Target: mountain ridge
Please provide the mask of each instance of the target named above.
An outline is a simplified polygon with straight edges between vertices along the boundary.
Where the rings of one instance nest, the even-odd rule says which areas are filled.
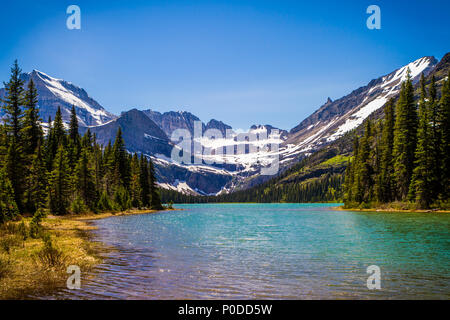
[[[54,117],[57,106],[61,105],[63,120],[67,123],[70,118],[70,109],[74,102],[80,124],[80,131],[85,132],[88,127],[101,143],[106,144],[109,140],[113,141],[118,127],[122,128],[128,151],[145,154],[153,159],[159,179],[163,186],[175,190],[183,190],[192,194],[209,194],[226,193],[248,188],[268,180],[270,177],[261,176],[261,163],[251,162],[259,158],[246,154],[229,156],[227,164],[184,164],[176,163],[170,159],[171,151],[174,145],[170,139],[173,132],[177,129],[187,129],[193,137],[195,122],[200,120],[203,134],[207,129],[218,129],[225,137],[226,130],[232,127],[214,118],[205,124],[195,115],[187,111],[176,111],[160,112],[149,109],[143,111],[132,109],[116,116],[108,112],[82,89],[67,81],[51,77],[40,71],[34,70],[21,76],[25,82],[32,78],[38,89],[41,115]],[[365,85],[338,99],[332,100],[328,97],[325,104],[289,131],[280,129],[280,150],[267,153],[280,157],[280,174],[310,154],[323,148],[359,125],[373,113],[381,110],[388,98],[397,95],[401,82],[405,79],[407,67],[411,69],[414,82],[422,71],[428,75],[438,64],[436,58],[427,56],[416,60],[390,73],[370,81]],[[251,126],[248,131],[258,134],[266,129],[269,135],[276,128],[268,124]],[[202,138],[201,142],[204,149],[209,145],[223,149],[227,141],[212,143]],[[221,155],[214,155],[213,159],[220,159]]]

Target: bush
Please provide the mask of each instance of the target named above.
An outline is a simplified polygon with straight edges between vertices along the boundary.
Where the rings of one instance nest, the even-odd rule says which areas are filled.
[[[70,209],[72,213],[77,214],[85,213],[89,211],[89,210],[85,203],[81,197],[77,196],[73,202],[71,204]]]
[[[173,201],[169,201],[168,203],[168,207],[166,208],[170,209],[173,209]]]
[[[21,237],[23,241],[26,241],[29,235],[29,232],[26,225],[25,226],[25,222],[22,220],[18,227],[18,233]]]
[[[17,235],[11,235],[3,237],[0,241],[0,248],[5,252],[8,254],[10,254],[11,249],[15,247],[21,246],[23,242],[19,236]]]
[[[42,238],[44,244],[44,248],[38,253],[38,257],[41,262],[45,267],[50,268],[62,268],[65,262],[65,258],[61,251],[54,247],[52,240],[49,234],[44,234]]]
[[[29,228],[29,234],[31,238],[36,239],[40,237],[42,233],[42,228],[41,224],[42,220],[46,215],[44,210],[41,208],[39,208],[34,215],[30,223]]]

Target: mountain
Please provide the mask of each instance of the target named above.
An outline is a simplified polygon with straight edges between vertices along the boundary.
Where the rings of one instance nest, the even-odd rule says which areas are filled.
[[[216,129],[220,131],[223,137],[226,137],[226,130],[231,130],[232,128],[232,127],[226,124],[221,121],[214,119],[212,119],[206,124],[205,129],[205,130],[214,129]]]
[[[343,198],[343,189],[344,173],[353,154],[353,137],[362,134],[364,124],[362,123],[350,130],[309,155],[299,159],[298,163],[292,164],[277,176],[262,181],[260,176],[249,180],[245,190],[238,190],[233,193],[220,195],[216,197],[191,197],[165,190],[162,194],[164,202],[170,200],[177,202],[321,202],[325,201],[334,202],[341,202]],[[448,53],[435,65],[427,70],[428,75],[425,79],[427,86],[431,81],[433,75],[436,81],[436,86],[439,94],[444,80],[447,78],[450,71],[450,53]],[[378,120],[384,117],[384,105],[364,119]],[[418,84],[415,80],[415,96],[417,101],[420,89]],[[329,99],[322,110],[326,110],[333,102]],[[398,99],[398,94],[391,97]]]
[[[135,152],[150,155],[158,154],[169,157],[172,149],[172,146],[167,136],[157,125],[142,112],[136,109],[132,109],[132,110],[122,113],[122,115],[116,119],[112,120],[105,124],[97,126],[89,127],[91,133],[95,134],[98,142],[103,145],[106,146],[109,142],[114,143],[115,137],[119,127],[121,128],[128,152]],[[88,128],[81,128],[81,133],[85,132]]]
[[[155,111],[149,109],[142,112],[145,114],[161,128],[166,134],[170,138],[173,132],[177,129],[184,129],[188,130],[191,134],[192,137],[194,133],[194,125],[197,120],[201,122],[199,118],[189,112],[183,111],[177,111],[179,112],[171,111],[162,113]],[[202,124],[202,129],[204,129],[204,124]]]
[[[266,131],[268,136],[269,135],[271,134],[273,130],[278,130],[281,140],[285,141],[288,137],[289,132],[286,130],[277,128],[272,126],[268,124],[264,125],[253,125],[250,127],[250,131],[253,132],[259,132]]]
[[[68,123],[70,120],[70,112],[73,104],[75,106],[80,126],[93,126],[103,124],[116,118],[116,116],[105,110],[99,103],[89,96],[85,90],[69,82],[51,77],[43,72],[34,69],[31,73],[22,73],[20,77],[25,83],[25,87],[32,78],[38,92],[38,103],[40,110],[40,115],[43,121],[47,122],[49,117],[54,118],[58,106],[60,106],[64,122]],[[0,91],[0,99],[4,97],[5,91],[3,87]],[[3,115],[0,112],[0,117]]]
[[[399,93],[401,86],[401,82],[405,80],[408,68],[411,72],[413,83],[417,83],[421,73],[428,75],[434,68],[438,62],[434,57],[423,57],[386,75],[371,81],[366,85],[355,90],[348,95],[334,101],[329,98],[325,104],[289,132],[289,137],[285,143],[285,153],[286,158],[292,158],[307,154],[319,149],[340,137],[358,126],[373,112],[381,108],[390,98],[395,96]]]
[[[201,150],[210,152],[205,158],[209,162],[197,163],[181,163],[174,161],[171,157],[174,145],[170,138],[175,129],[187,129],[193,137],[196,120],[200,123],[203,133],[209,129],[217,129],[225,136],[226,131],[233,128],[219,120],[213,119],[205,124],[197,116],[185,111],[171,111],[162,113],[151,109],[142,111],[134,109],[123,113],[118,117],[108,112],[82,89],[64,80],[56,79],[36,70],[21,76],[26,81],[32,78],[38,90],[40,113],[45,122],[49,115],[53,118],[58,105],[62,107],[63,119],[68,122],[71,105],[75,104],[80,124],[80,131],[85,132],[88,126],[96,135],[99,142],[105,144],[114,140],[118,128],[121,127],[128,151],[142,153],[153,159],[158,179],[162,187],[194,195],[199,194],[207,195],[228,193],[239,190],[251,188],[271,180],[274,176],[262,174],[264,168],[271,164],[274,158],[279,158],[279,169],[278,174],[282,175],[307,156],[332,144],[353,129],[359,126],[369,115],[381,112],[383,106],[388,99],[397,95],[409,67],[415,83],[421,73],[442,75],[450,62],[447,56],[438,64],[434,57],[424,57],[370,82],[347,95],[334,101],[330,98],[315,112],[289,131],[278,129],[280,137],[270,137],[276,128],[270,125],[253,125],[247,133],[237,132],[229,139],[210,139],[203,136],[194,141],[201,144]],[[251,136],[262,139],[264,131],[268,132],[268,137],[253,144],[248,142]],[[223,150],[232,150],[231,154],[223,154]],[[274,150],[270,144],[280,145]],[[4,93],[4,89],[0,89],[0,97]],[[319,167],[318,174],[324,169]]]

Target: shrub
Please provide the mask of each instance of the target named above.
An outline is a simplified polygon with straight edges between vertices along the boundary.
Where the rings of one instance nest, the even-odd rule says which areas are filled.
[[[21,237],[23,241],[26,241],[29,235],[29,232],[26,225],[25,226],[25,222],[22,220],[18,227],[18,233]]]
[[[42,219],[46,216],[45,211],[41,208],[39,208],[34,215],[30,223],[29,227],[29,231],[30,237],[36,239],[40,237],[42,233],[42,228],[41,223]]]
[[[42,237],[44,244],[44,248],[38,253],[38,257],[40,261],[45,267],[50,268],[61,268],[64,266],[65,258],[61,251],[54,246],[50,235],[46,233]]]
[[[17,247],[21,245],[22,245],[23,241],[21,239],[18,235],[11,235],[3,237],[0,241],[0,246],[2,250],[8,254],[10,254],[10,252],[13,247]]]
[[[70,208],[71,212],[75,214],[79,214],[84,213],[90,211],[81,197],[77,196],[73,202],[71,204]]]

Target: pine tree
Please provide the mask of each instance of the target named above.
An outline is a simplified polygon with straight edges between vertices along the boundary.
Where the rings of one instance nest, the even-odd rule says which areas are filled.
[[[154,167],[152,162],[149,158],[149,166],[148,164],[149,172],[149,179],[150,189],[151,201],[150,205],[152,209],[156,210],[160,210],[163,209],[156,180]]]
[[[23,129],[24,151],[26,155],[31,156],[35,153],[38,144],[42,143],[43,137],[43,132],[40,123],[39,110],[37,106],[38,100],[38,95],[32,79],[30,79],[25,95],[24,104],[25,108],[24,127]]]
[[[382,202],[389,202],[393,200],[394,190],[395,190],[394,175],[392,154],[393,150],[394,130],[394,125],[395,121],[394,116],[394,103],[393,99],[389,100],[384,109],[385,113],[384,125],[383,125],[381,142],[382,146],[382,151],[380,169],[381,199],[378,199]]]
[[[359,150],[359,138],[356,136],[353,142],[353,150],[354,156],[353,154],[352,168],[351,172],[352,176],[351,182],[352,182],[350,191],[349,191],[351,195],[351,202],[360,202],[360,199],[358,199],[358,195],[360,194],[359,187],[360,187],[358,170],[357,169],[359,165],[359,160],[358,162],[359,156],[358,154]]]
[[[79,161],[76,166],[74,174],[75,188],[79,197],[83,200],[84,204],[88,206],[91,210],[95,210],[95,207],[98,200],[98,194],[96,188],[94,175],[93,170],[89,165],[89,157],[86,149],[82,151]]]
[[[360,143],[358,154],[357,164],[358,176],[358,193],[356,196],[358,202],[368,202],[371,200],[372,188],[373,184],[372,177],[372,172],[373,170],[370,164],[370,145],[372,124],[369,118],[366,122],[365,127],[364,135]]]
[[[69,168],[67,152],[64,149],[63,145],[61,143],[56,154],[53,166],[53,170],[50,175],[49,187],[48,194],[48,198],[49,208],[51,212],[55,214],[60,215],[66,214],[69,205],[69,201],[71,193],[70,182]]]
[[[4,83],[5,87],[4,112],[5,110],[5,127],[8,138],[8,146],[6,160],[6,173],[10,181],[14,194],[15,200],[20,212],[23,208],[23,199],[25,175],[23,148],[23,119],[24,115],[21,107],[24,101],[23,98],[23,82],[20,78],[21,71],[16,60],[11,70],[11,75],[8,83]]]
[[[72,106],[68,137],[68,146],[69,152],[70,168],[74,168],[77,162],[80,157],[81,147],[81,138],[80,140],[78,121],[75,109],[75,106]]]
[[[141,154],[140,163],[140,183],[141,197],[142,205],[146,207],[150,207],[151,205],[150,201],[151,197],[150,186],[150,181],[148,164],[147,159],[143,156],[145,155]]]
[[[131,195],[132,207],[137,208],[138,208],[142,207],[143,203],[141,197],[142,194],[140,176],[140,164],[139,159],[136,153],[135,153],[132,158],[131,165],[131,177],[130,190]]]
[[[440,133],[441,141],[440,143],[442,159],[441,166],[441,175],[440,179],[442,183],[441,196],[442,199],[446,200],[450,199],[450,72],[445,81],[444,81],[442,89],[442,93],[440,103],[441,114],[440,119]]]
[[[113,147],[114,171],[115,176],[119,184],[123,186],[125,189],[129,189],[130,177],[130,170],[131,172],[129,160],[125,146],[125,143],[122,136],[122,131],[119,126]]]
[[[52,132],[54,143],[55,155],[57,150],[60,145],[61,145],[65,147],[67,142],[66,137],[66,132],[64,126],[60,107],[58,107],[53,124]]]
[[[0,167],[0,225],[5,222],[12,219],[19,213],[17,205],[14,198],[14,192],[10,181],[8,178],[4,168]]]
[[[84,148],[90,148],[92,146],[93,140],[92,134],[89,128],[88,128],[81,141],[81,146]]]
[[[419,106],[419,122],[417,147],[415,153],[415,166],[410,187],[409,196],[409,200],[413,201],[415,200],[420,208],[428,208],[432,201],[433,157],[432,150],[433,146],[429,143],[432,138],[433,132],[431,119],[432,113],[426,102],[426,96],[425,81],[422,73],[421,82],[421,92]],[[434,103],[431,98],[430,105]]]
[[[406,81],[402,83],[402,86],[399,99],[397,103],[396,113],[396,118],[394,130],[394,141],[393,152],[395,172],[395,176],[397,188],[397,200],[406,200],[408,193],[414,166],[414,156],[416,147],[417,135],[417,113],[416,106],[414,102],[414,93],[410,73],[408,68]]]
[[[14,138],[17,143],[21,143],[22,134],[23,126],[23,119],[24,115],[21,107],[24,101],[24,91],[23,87],[24,83],[20,78],[21,71],[16,60],[11,70],[11,74],[10,79],[7,83],[4,83],[5,87],[5,97],[2,101],[6,104],[4,105],[5,117],[5,124],[8,134]]]
[[[429,122],[429,129],[428,140],[429,148],[432,164],[429,173],[429,178],[430,182],[429,186],[430,198],[437,199],[442,188],[441,181],[441,163],[442,159],[441,148],[441,139],[440,120],[442,116],[441,104],[439,102],[437,98],[437,91],[435,78],[433,74],[429,88],[428,116]]]
[[[27,189],[25,194],[26,204],[27,210],[31,213],[33,213],[40,208],[44,208],[46,200],[47,194],[46,192],[47,188],[47,173],[46,166],[40,143],[39,141],[35,153],[33,156],[31,165],[29,170],[29,174],[27,178]]]

